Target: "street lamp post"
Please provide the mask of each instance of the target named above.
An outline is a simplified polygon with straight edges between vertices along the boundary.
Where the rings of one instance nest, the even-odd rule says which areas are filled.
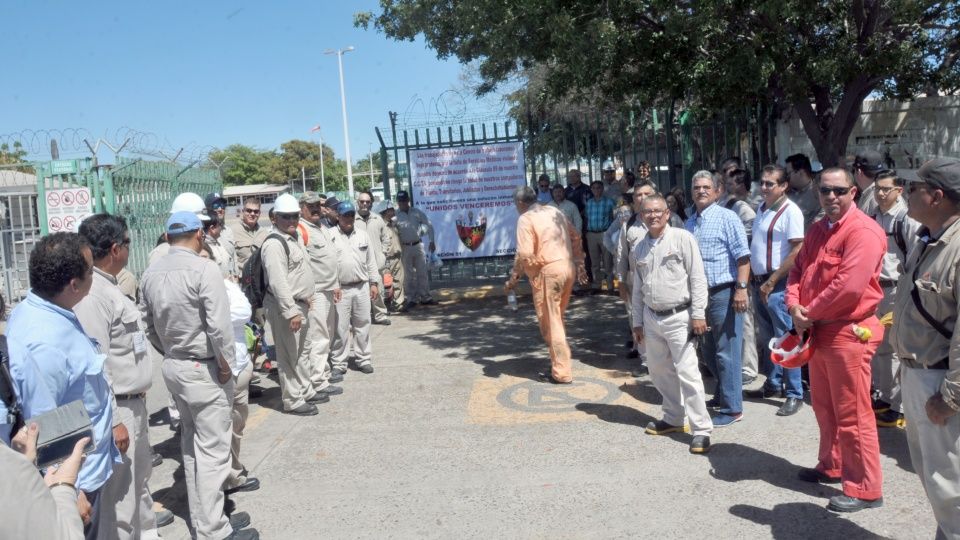
[[[348,126],[346,103],[345,97],[344,82],[342,59],[343,54],[354,50],[354,46],[349,46],[343,49],[339,49],[335,50],[331,49],[326,50],[324,54],[336,54],[338,59],[339,77],[341,98],[342,114],[344,128],[345,148],[345,155],[347,167],[348,189],[351,200],[354,196],[354,188],[350,150]]]

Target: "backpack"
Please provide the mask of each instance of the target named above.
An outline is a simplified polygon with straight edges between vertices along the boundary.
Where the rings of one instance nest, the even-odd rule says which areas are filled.
[[[263,307],[263,300],[266,293],[267,285],[263,269],[261,253],[262,247],[269,239],[274,238],[278,239],[283,247],[286,255],[289,257],[289,248],[283,237],[275,233],[273,233],[266,237],[260,247],[255,250],[244,265],[242,270],[240,284],[241,289],[249,302],[253,310],[259,309]]]
[[[21,408],[17,397],[13,380],[9,368],[9,362],[10,358],[6,340],[6,336],[0,335],[0,397],[7,410],[6,418],[0,418],[0,422],[10,424],[12,428],[10,434],[11,437],[17,433],[20,428],[24,426],[24,421]]]

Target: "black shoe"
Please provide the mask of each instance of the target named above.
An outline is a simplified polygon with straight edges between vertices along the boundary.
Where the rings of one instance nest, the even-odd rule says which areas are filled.
[[[263,393],[263,389],[258,386],[249,386],[249,398],[254,399],[262,397]]]
[[[709,409],[717,409],[722,407],[722,405],[719,400],[715,397],[706,401],[706,407]]]
[[[415,307],[415,303],[409,301],[402,304],[396,309],[397,313],[408,313],[409,311]]]
[[[798,398],[791,397],[786,399],[786,400],[776,413],[777,416],[790,416],[798,412],[804,403]]]
[[[306,400],[306,403],[312,405],[324,403],[329,402],[330,398],[326,393],[316,392],[314,396]]]
[[[628,359],[635,359],[639,358],[639,351],[638,351],[634,349],[630,351],[624,356]]]
[[[338,375],[342,377],[346,374],[346,368],[342,369],[338,368],[333,368],[331,372],[331,377],[337,376]]]
[[[174,515],[171,511],[164,508],[159,511],[155,512],[155,517],[157,529],[158,528],[164,527],[173,523],[175,519]]]
[[[838,495],[830,498],[827,509],[834,512],[847,513],[855,512],[869,508],[877,508],[883,506],[883,497],[872,500],[866,500],[844,495]]]
[[[744,391],[744,396],[748,398],[755,399],[783,398],[784,396],[783,390],[779,389],[773,390],[763,386],[763,388],[752,390],[748,390]]]
[[[251,521],[249,514],[245,512],[236,512],[229,517],[230,526],[236,531],[250,525]]]
[[[243,483],[237,486],[223,490],[225,494],[231,494],[239,492],[244,492],[258,490],[260,487],[260,483],[258,479],[253,477],[248,476]]]
[[[878,427],[882,427],[901,428],[905,426],[905,419],[903,414],[890,409],[886,410],[888,411],[876,414],[876,422]]]
[[[631,373],[633,377],[638,378],[649,374],[649,369],[646,365],[642,364],[634,369]]]
[[[390,320],[388,319],[383,319],[379,320],[376,320],[372,321],[372,324],[377,325],[386,325],[388,326],[392,324]]]
[[[343,381],[344,377],[342,373],[337,370],[333,370],[328,380],[329,383],[338,383]]]
[[[537,374],[538,381],[553,384],[569,384],[569,382],[563,382],[555,379],[550,372],[541,372]]]
[[[705,435],[695,435],[690,443],[689,450],[691,454],[705,454],[709,452],[710,446],[710,437]]]
[[[259,540],[260,537],[258,531],[255,529],[244,529],[242,530],[235,530],[231,535],[226,538],[226,540]]]
[[[431,298],[427,298],[426,300],[422,300],[420,301],[420,305],[436,305],[437,301],[435,299]]]
[[[880,399],[874,399],[872,402],[872,408],[875,414],[883,413],[890,410],[890,404]]]
[[[631,340],[629,340],[625,342],[625,348],[628,349],[634,349],[634,342]]]
[[[841,483],[841,479],[838,477],[831,477],[819,470],[814,468],[801,468],[798,472],[797,476],[799,480],[812,483],[833,484],[837,484]]]
[[[319,411],[316,406],[310,403],[305,403],[300,406],[293,409],[284,411],[287,414],[303,416],[308,416],[317,415]]]
[[[343,388],[338,386],[330,385],[316,393],[320,394],[324,394],[330,396],[339,395],[343,393]]]
[[[649,422],[645,429],[645,433],[652,435],[665,435],[671,433],[687,432],[689,428],[685,425],[679,426],[672,425],[662,420],[658,420]]]
[[[742,377],[742,385],[746,386],[751,384],[756,381],[757,377],[758,376],[749,376],[744,374]]]
[[[157,467],[162,464],[163,460],[163,457],[158,453],[154,452],[152,456],[152,467]]]
[[[363,365],[359,368],[362,373],[366,374],[370,374],[374,373],[374,367],[370,364],[368,363]]]

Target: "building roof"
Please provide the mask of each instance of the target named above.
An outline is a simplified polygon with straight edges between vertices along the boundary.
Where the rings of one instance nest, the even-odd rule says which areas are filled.
[[[255,184],[251,185],[231,186],[224,187],[222,194],[225,198],[230,197],[240,197],[260,195],[265,195],[278,194],[288,192],[290,188],[286,185],[266,184]]]

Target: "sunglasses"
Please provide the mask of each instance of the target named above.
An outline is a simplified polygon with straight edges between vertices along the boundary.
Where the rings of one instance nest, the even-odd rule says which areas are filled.
[[[848,194],[851,188],[849,187],[819,187],[819,193],[824,196],[828,195],[832,193],[837,196],[843,196]]]
[[[258,209],[244,208],[243,210],[245,213],[258,215],[262,212]]]
[[[226,205],[221,203],[216,203],[212,205],[212,209],[216,210],[220,210],[225,209]]]
[[[299,213],[277,213],[275,214],[278,219],[291,220],[298,219],[299,217]]]
[[[760,183],[761,187],[768,188],[773,188],[779,185],[779,184],[775,182],[765,181],[761,181]]]

